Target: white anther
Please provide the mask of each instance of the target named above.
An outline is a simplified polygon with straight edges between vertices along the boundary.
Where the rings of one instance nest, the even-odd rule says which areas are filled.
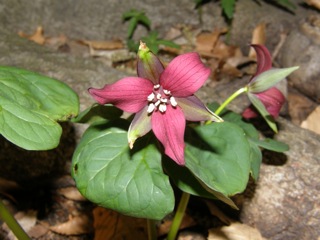
[[[157,96],[156,96],[158,100],[160,100],[162,96],[160,93],[157,93]]]
[[[168,101],[168,99],[166,98],[162,98],[159,100],[163,103],[167,103]]]
[[[163,91],[165,95],[170,95],[172,93],[168,90],[164,89]]]
[[[159,99],[155,104],[156,108],[157,107],[160,105],[161,101]]]
[[[148,111],[148,113],[152,113],[153,112],[155,108],[155,104],[151,103],[148,105],[147,113]]]
[[[160,88],[160,84],[156,84],[158,85],[154,85],[154,90],[158,90]]]
[[[150,102],[154,100],[155,96],[154,92],[153,94],[152,92],[147,98],[148,101]]]
[[[158,108],[160,112],[164,113],[165,112],[167,108],[166,104],[160,104],[159,108]]]
[[[172,95],[169,100],[170,100],[170,104],[174,107],[176,107],[178,105],[174,97]]]

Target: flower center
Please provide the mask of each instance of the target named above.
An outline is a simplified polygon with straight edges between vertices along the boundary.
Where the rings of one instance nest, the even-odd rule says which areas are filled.
[[[147,111],[148,113],[152,113],[154,111],[158,111],[158,110],[162,113],[166,112],[167,106],[169,104],[174,107],[178,106],[177,105],[177,103],[174,97],[172,96],[170,91],[162,88],[159,84],[155,85],[154,86],[153,91],[147,98],[148,102],[148,107]]]

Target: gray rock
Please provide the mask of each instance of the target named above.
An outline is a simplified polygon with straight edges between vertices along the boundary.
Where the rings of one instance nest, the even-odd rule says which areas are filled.
[[[307,96],[315,100],[319,103],[320,101],[320,81],[319,77],[320,71],[319,65],[320,59],[320,17],[316,15],[312,15],[307,18],[302,20],[298,26],[298,27],[291,31],[291,32],[286,40],[281,53],[281,62],[284,67],[293,66],[299,66],[301,67],[290,76],[290,81],[294,87]]]

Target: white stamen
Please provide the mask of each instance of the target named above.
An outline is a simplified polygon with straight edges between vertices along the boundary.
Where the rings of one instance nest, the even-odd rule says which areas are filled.
[[[178,105],[174,97],[172,96],[171,95],[170,99],[169,99],[172,106],[175,107]]]
[[[155,104],[156,107],[158,107],[161,102],[159,99]]]
[[[162,98],[159,100],[163,103],[167,103],[168,101],[169,100],[165,98]]]
[[[166,104],[160,104],[159,108],[158,108],[160,112],[164,113],[166,110],[167,109]]]
[[[162,96],[160,93],[157,93],[157,96],[156,96],[158,100],[160,100]]]
[[[155,96],[154,92],[153,94],[152,92],[147,98],[148,101],[150,102],[154,100]]]
[[[153,112],[155,108],[155,104],[151,103],[148,105],[147,113],[148,111],[148,113],[152,113]]]
[[[165,95],[170,95],[172,93],[168,90],[164,89],[163,91]]]
[[[158,90],[160,88],[160,84],[156,84],[158,85],[154,85],[154,90]]]

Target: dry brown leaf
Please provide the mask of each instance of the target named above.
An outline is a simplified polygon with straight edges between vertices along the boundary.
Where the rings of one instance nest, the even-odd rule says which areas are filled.
[[[158,228],[158,235],[161,236],[167,234],[169,231],[172,223],[172,219],[164,220]],[[194,226],[196,223],[192,217],[186,213],[185,214],[182,221],[180,226],[179,229],[182,229]]]
[[[314,7],[318,9],[320,9],[320,0],[305,0],[305,2],[309,5]]]
[[[223,222],[228,225],[231,224],[232,220],[221,211],[213,202],[208,200],[204,200],[207,206],[208,207],[211,214],[212,215],[217,217]]]
[[[307,117],[307,119],[302,122],[301,125],[302,128],[308,129],[317,133],[320,134],[320,123],[319,125],[320,119],[320,106],[317,106],[314,111]]]
[[[196,36],[196,51],[200,53],[199,54],[205,57],[214,57],[212,54],[221,35],[225,33],[226,33],[227,29],[225,28],[221,29],[218,29],[212,32],[203,32]]]
[[[64,188],[58,189],[57,192],[66,198],[71,199],[69,200],[80,201],[86,201],[86,198],[84,198],[76,187],[66,187]]]
[[[251,42],[252,44],[256,44],[265,45],[266,39],[265,28],[266,30],[266,25],[265,23],[261,23],[257,25],[253,31],[252,36]],[[249,58],[254,59],[256,59],[256,53],[254,49],[250,48],[249,54]]]
[[[86,45],[94,49],[99,50],[108,50],[123,49],[124,47],[124,45],[121,40],[117,40],[103,41],[98,41],[82,40],[78,40],[78,42],[84,45]]]
[[[46,40],[43,34],[43,30],[42,26],[38,26],[34,34],[30,35],[23,33],[25,32],[19,31],[18,34],[19,36],[25,38],[26,38],[37,43],[38,44],[42,45],[44,44]]]
[[[234,222],[229,226],[225,226],[217,228],[211,229],[210,228],[209,233],[208,240],[265,240],[267,239],[263,238],[258,230],[247,225],[239,223],[240,222]]]
[[[45,235],[49,230],[49,225],[46,223],[42,223],[38,224],[31,228],[27,233],[32,239],[37,239]]]
[[[59,234],[66,235],[78,235],[91,233],[93,231],[92,220],[86,214],[83,214],[75,216],[70,216],[68,221],[54,226],[49,227],[50,230]]]
[[[94,218],[94,226],[95,234],[94,240],[106,240],[104,239],[120,240],[124,239],[129,240],[143,239],[147,239],[147,232],[146,227],[147,225],[146,220],[143,219],[130,217],[122,215],[114,211],[102,208],[103,207],[98,207],[93,210]]]

